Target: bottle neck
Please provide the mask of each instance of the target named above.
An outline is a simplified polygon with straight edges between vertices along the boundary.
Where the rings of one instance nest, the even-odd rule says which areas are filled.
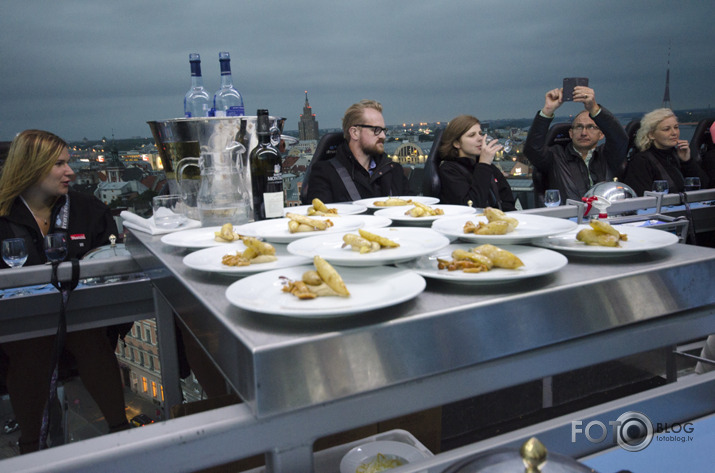
[[[229,87],[233,87],[232,81],[232,77],[230,65],[230,60],[220,60],[221,80],[221,88]]]
[[[192,87],[196,88],[197,87],[203,87],[203,80],[201,72],[200,62],[196,61],[191,61],[191,75]]]

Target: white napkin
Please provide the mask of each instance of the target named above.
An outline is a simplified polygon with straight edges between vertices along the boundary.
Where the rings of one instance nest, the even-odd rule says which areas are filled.
[[[136,230],[155,235],[165,234],[189,229],[201,227],[201,222],[197,220],[189,219],[186,222],[175,228],[160,228],[155,225],[152,218],[144,218],[128,211],[122,211],[120,216],[123,220],[122,224],[127,227]]]

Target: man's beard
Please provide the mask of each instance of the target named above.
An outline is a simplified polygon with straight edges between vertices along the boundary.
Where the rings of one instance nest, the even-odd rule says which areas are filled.
[[[372,145],[361,145],[362,152],[368,155],[381,155],[384,151],[384,141],[379,141]]]

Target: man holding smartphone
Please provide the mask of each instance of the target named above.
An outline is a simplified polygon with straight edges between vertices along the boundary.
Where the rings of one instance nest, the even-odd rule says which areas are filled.
[[[530,163],[546,178],[547,184],[545,188],[559,189],[564,204],[566,199],[579,200],[595,183],[621,178],[625,169],[628,144],[628,137],[624,129],[613,114],[596,102],[594,89],[583,85],[576,85],[572,91],[566,91],[568,96],[573,98],[574,102],[583,103],[585,110],[581,112],[573,119],[569,133],[571,142],[547,146],[546,137],[555,112],[564,102],[564,88],[552,89],[546,93],[544,106],[537,114],[528,133],[524,149],[525,154]],[[599,141],[605,137],[605,142],[599,146]],[[564,80],[566,86],[574,81]],[[537,200],[543,201],[543,196],[537,196]]]

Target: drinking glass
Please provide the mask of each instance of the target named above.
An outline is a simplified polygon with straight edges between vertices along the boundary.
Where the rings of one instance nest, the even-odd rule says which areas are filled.
[[[554,207],[560,205],[561,201],[560,193],[558,189],[549,189],[545,191],[544,201],[545,207]]]
[[[5,263],[12,268],[18,268],[24,265],[28,257],[28,253],[25,244],[24,239],[20,238],[13,238],[11,239],[7,239],[2,241],[2,257]]]
[[[653,191],[656,192],[660,193],[667,194],[669,190],[668,181],[666,180],[654,180],[653,185]]]
[[[699,190],[701,186],[700,178],[698,177],[686,177],[685,180],[685,191],[692,191]]]
[[[2,258],[7,265],[11,268],[18,268],[24,265],[28,257],[28,253],[25,244],[24,239],[20,238],[14,238],[10,239],[2,240]],[[14,290],[8,289],[4,291],[0,291],[1,297],[7,298],[17,296],[24,296],[30,293],[22,288]]]
[[[152,198],[153,220],[155,225],[159,228],[167,229],[176,228],[185,223],[187,218],[184,212],[184,204],[181,195],[165,195]]]
[[[66,258],[68,250],[67,247],[67,238],[65,233],[52,233],[45,236],[44,241],[44,248],[46,256],[49,262],[54,263],[58,263],[62,261]]]

